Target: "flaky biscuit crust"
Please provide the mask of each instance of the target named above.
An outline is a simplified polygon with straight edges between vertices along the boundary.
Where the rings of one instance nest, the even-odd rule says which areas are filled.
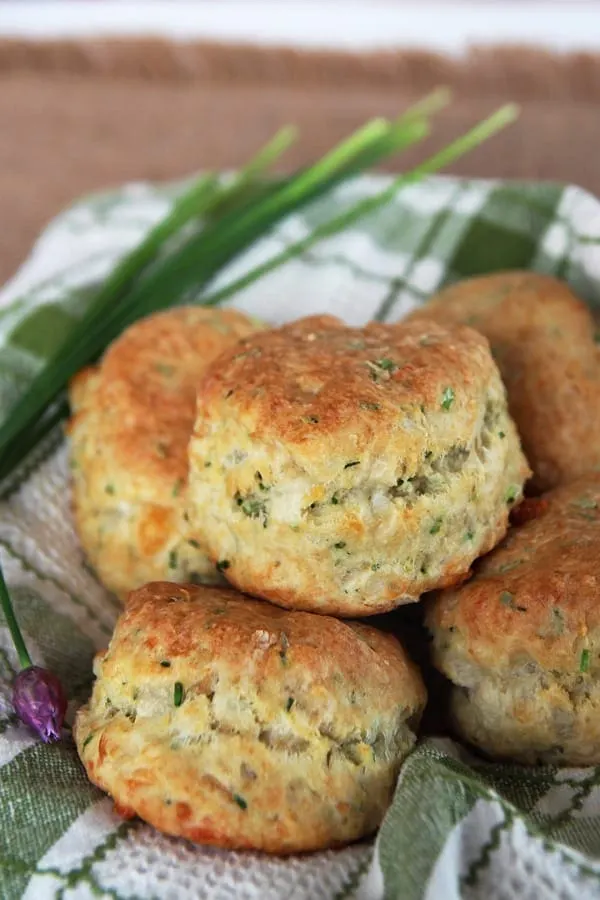
[[[465,323],[478,330],[488,338],[507,390],[510,412],[518,428],[526,455],[534,473],[530,488],[538,493],[577,478],[600,465],[600,347],[597,342],[597,329],[589,309],[572,293],[567,284],[551,277],[531,272],[506,272],[461,281],[443,290],[410,316],[409,320],[433,319],[443,323]]]
[[[257,325],[235,310],[210,310],[197,307],[181,307],[147,317],[131,326],[109,348],[99,366],[79,372],[70,385],[70,399],[73,414],[69,424],[75,522],[83,548],[104,585],[121,595],[153,579],[170,577],[214,581],[221,578],[197,540],[187,541],[182,509],[188,474],[187,448],[194,421],[197,386],[208,364],[226,348],[257,329]]]
[[[305,319],[266,333],[253,335],[210,368],[203,383],[194,435],[190,444],[189,516],[192,529],[224,567],[225,576],[240,589],[285,606],[348,616],[371,615],[417,599],[426,590],[462,581],[475,557],[492,548],[506,531],[509,506],[519,501],[528,470],[513,423],[507,415],[504,390],[485,339],[469,328],[416,323],[390,326],[374,323],[356,330],[329,316]]]
[[[583,765],[600,763],[600,476],[599,472],[553,490],[542,498],[527,500],[516,516],[522,520],[496,549],[477,564],[474,577],[459,589],[441,592],[428,606],[427,624],[434,637],[433,662],[454,683],[453,708],[457,728],[464,737],[493,756],[508,757],[528,762],[549,761]]]
[[[426,696],[421,677],[395,638],[365,626],[299,612],[288,612],[225,589],[156,583],[132,593],[107,651],[97,657],[95,668],[97,678],[89,704],[78,712],[75,729],[77,747],[90,779],[113,796],[119,809],[126,815],[137,814],[159,829],[203,843],[284,853],[336,846],[360,838],[377,828],[390,800],[401,761],[412,746]]]

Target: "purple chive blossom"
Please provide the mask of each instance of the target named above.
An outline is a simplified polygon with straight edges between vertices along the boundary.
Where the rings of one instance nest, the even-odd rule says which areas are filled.
[[[2,571],[0,566],[0,607],[11,635],[22,668],[15,678],[13,685],[13,703],[15,711],[19,718],[40,736],[45,743],[60,740],[67,706],[67,699],[59,679],[50,672],[40,667],[33,665],[17,621]]]
[[[13,684],[13,703],[15,711],[21,720],[32,729],[47,743],[60,739],[67,706],[67,699],[61,684],[57,677],[50,672],[38,666],[29,666],[18,673]]]

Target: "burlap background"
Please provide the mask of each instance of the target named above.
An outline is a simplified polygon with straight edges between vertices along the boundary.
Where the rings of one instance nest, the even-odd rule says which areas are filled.
[[[131,179],[168,179],[202,168],[238,166],[283,123],[296,123],[302,132],[299,144],[284,158],[287,169],[315,157],[366,119],[377,114],[392,116],[417,97],[441,83],[455,88],[456,100],[441,117],[431,146],[447,140],[507,99],[523,105],[520,122],[458,164],[453,171],[469,175],[546,179],[577,183],[600,195],[600,55],[557,55],[526,48],[473,49],[465,59],[454,60],[424,52],[361,54],[313,52],[206,44],[176,45],[161,41],[114,41],[33,43],[0,40],[0,283],[13,273],[44,223],[77,195]],[[402,158],[408,162],[424,152],[422,148]]]

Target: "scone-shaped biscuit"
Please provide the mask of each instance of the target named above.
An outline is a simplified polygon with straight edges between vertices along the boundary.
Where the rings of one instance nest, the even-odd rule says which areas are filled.
[[[452,714],[456,728],[463,737],[493,757],[508,758],[527,763],[548,762],[572,765],[600,765],[600,475],[593,475],[561,487],[539,499],[526,501],[517,514],[532,513],[534,518],[512,529],[503,543],[477,565],[475,577],[458,590],[440,592],[427,611],[427,624],[434,637],[433,662],[453,683]]]
[[[488,338],[507,390],[510,412],[518,428],[525,452],[534,474],[531,486],[534,492],[546,490],[591,471],[600,465],[600,348],[594,339],[596,329],[590,311],[571,291],[567,285],[553,278],[530,272],[507,272],[462,281],[442,291],[408,318],[415,319],[432,318],[443,323],[464,323],[478,330]]]
[[[333,317],[313,317],[249,338],[208,371],[199,402],[195,432],[190,445],[189,518],[232,583],[244,591],[288,607],[349,616],[371,615],[417,599],[424,591],[464,579],[474,558],[493,547],[505,533],[510,505],[519,500],[528,469],[507,411],[504,389],[485,339],[467,327],[447,328],[434,323],[391,326],[373,323],[364,328],[349,328]]]
[[[155,583],[131,594],[107,652],[96,657],[95,671],[97,678],[89,705],[78,712],[74,733],[79,753],[91,780],[112,795],[122,814],[137,815],[163,831],[202,843],[280,853],[314,850],[353,841],[376,830],[390,801],[400,764],[412,746],[427,695],[418,672],[394,638],[366,626],[308,614],[288,612],[224,589]]]
[[[71,451],[76,526],[83,548],[103,584],[120,595],[153,579],[218,580],[219,574],[195,539],[187,536],[183,505],[188,473],[187,448],[194,421],[197,385],[206,367],[221,351],[257,329],[257,325],[237,311],[183,307],[156,314],[134,324],[109,348],[99,366],[82,371],[69,386],[73,416],[70,423]]]

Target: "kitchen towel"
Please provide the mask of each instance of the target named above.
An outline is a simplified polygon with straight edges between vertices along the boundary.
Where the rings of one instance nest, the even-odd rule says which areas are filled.
[[[590,898],[600,895],[600,769],[533,769],[487,764],[444,737],[424,739],[403,766],[393,802],[377,838],[342,850],[284,859],[205,848],[164,836],[137,820],[121,821],[107,798],[87,781],[67,729],[63,743],[45,746],[14,718],[9,687],[18,663],[7,630],[0,617],[0,896],[5,900],[90,900],[97,897],[118,900],[277,900],[324,900],[348,898],[409,900]],[[462,277],[509,268],[529,268],[563,277],[596,311],[600,306],[600,202],[579,188],[545,184],[465,180],[451,177],[430,179],[402,190],[384,207],[233,297],[231,304],[275,324],[309,314],[330,312],[357,326],[371,319],[394,322],[443,284]],[[34,660],[56,672],[70,691],[69,717],[90,691],[92,654],[107,644],[120,607],[87,569],[71,522],[67,446],[58,431],[6,489],[0,503],[0,553],[10,591]],[[135,184],[79,202],[50,224],[16,278],[0,294],[0,420],[84,311],[96,287],[121,257],[168,211],[182,185]],[[220,287],[357,200],[380,190],[390,182],[383,176],[357,178],[287,220],[221,273],[212,287]]]

